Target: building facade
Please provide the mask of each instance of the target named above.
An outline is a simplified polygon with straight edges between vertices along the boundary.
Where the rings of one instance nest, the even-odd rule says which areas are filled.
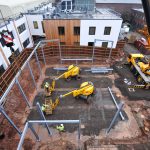
[[[54,19],[44,19],[44,25],[46,37],[46,39],[60,39],[61,43],[61,44],[70,45],[93,46],[92,45],[94,44],[94,40],[97,39],[101,40],[101,42],[97,42],[95,46],[111,47],[115,48],[117,43],[122,23],[122,19],[111,12],[107,9],[98,9],[96,13],[88,14],[79,13],[75,14],[75,13],[64,16]]]
[[[120,30],[121,29],[122,19],[119,15],[114,13],[111,9],[93,9],[88,11],[82,10],[76,10],[73,5],[71,12],[67,12],[62,10],[48,2],[49,3],[44,3],[39,6],[24,13],[12,19],[12,18],[6,22],[7,26],[3,24],[0,27],[0,32],[4,30],[8,30],[12,35],[14,45],[12,46],[15,51],[16,56],[24,49],[33,47],[39,37],[44,37],[49,40],[50,39],[60,39],[61,45],[74,45],[89,46],[93,46],[95,38],[96,39],[100,40],[95,43],[96,46],[111,48],[109,47],[115,48],[117,43]],[[12,54],[10,48],[5,45],[1,39],[0,41],[0,67],[2,71],[6,69],[13,61],[12,58]],[[73,1],[73,3],[79,3],[79,1]],[[93,7],[93,2],[92,5]]]

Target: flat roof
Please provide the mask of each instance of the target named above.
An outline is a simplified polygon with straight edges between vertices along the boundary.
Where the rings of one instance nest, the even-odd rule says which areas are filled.
[[[91,11],[93,12],[88,11],[88,12],[75,11],[68,13],[60,12],[62,13],[52,14],[49,16],[48,13],[45,13],[45,15],[44,19],[84,19],[88,20],[89,18],[89,20],[93,19],[91,20],[105,19],[109,20],[110,19],[122,19],[120,14],[111,9],[107,9],[101,8],[100,9],[96,9],[95,12]]]

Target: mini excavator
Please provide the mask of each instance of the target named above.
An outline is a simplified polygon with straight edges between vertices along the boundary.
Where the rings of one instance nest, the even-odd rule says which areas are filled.
[[[87,100],[85,101],[89,104],[90,103],[92,99],[92,95],[96,94],[95,93],[95,89],[93,83],[90,81],[87,82],[83,82],[80,87],[81,88],[76,89],[65,94],[61,95],[60,96],[56,98],[55,102],[53,103],[52,99],[48,100],[48,98],[45,102],[45,104],[43,104],[42,109],[43,112],[47,115],[52,114],[55,109],[59,103],[61,101],[59,100],[67,96],[71,95],[76,98],[78,99],[80,97],[85,100]]]
[[[75,65],[70,65],[67,70],[67,71],[62,74],[54,79],[53,80],[51,84],[51,85],[47,82],[46,82],[44,87],[48,97],[49,96],[50,96],[55,89],[55,85],[57,80],[61,78],[63,78],[67,81],[69,82],[72,78],[75,78],[76,80],[80,80],[81,77],[79,76],[80,72],[80,67],[79,67]]]

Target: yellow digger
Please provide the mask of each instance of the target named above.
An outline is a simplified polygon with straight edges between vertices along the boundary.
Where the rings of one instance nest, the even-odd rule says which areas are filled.
[[[76,89],[72,91],[65,94],[59,96],[59,98],[58,96],[53,104],[52,99],[48,100],[48,98],[45,102],[45,103],[44,105],[43,103],[42,110],[46,115],[51,114],[52,114],[53,110],[56,108],[60,101],[60,99],[70,95],[73,95],[73,97],[78,98],[80,97],[86,100],[88,104],[90,103],[92,99],[92,95],[93,95],[96,93],[94,92],[95,90],[93,83],[90,81],[86,82],[83,82],[80,87],[79,89]]]
[[[139,83],[141,84],[136,86],[134,86],[138,88],[142,88],[149,89],[150,87],[150,63],[149,59],[144,56],[145,55],[139,54],[130,54],[127,59],[128,62],[130,66],[130,69],[136,78],[138,82]]]
[[[80,67],[74,65],[70,65],[67,70],[67,71],[62,74],[54,79],[53,80],[51,84],[51,86],[47,81],[44,86],[46,92],[48,93],[46,94],[50,96],[55,89],[56,80],[61,79],[59,78],[63,78],[67,81],[69,81],[72,79],[70,78],[75,78],[76,80],[80,80],[81,77],[79,76],[80,72]]]

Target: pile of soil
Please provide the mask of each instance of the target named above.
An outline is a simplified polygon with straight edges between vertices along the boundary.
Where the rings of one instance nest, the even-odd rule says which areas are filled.
[[[37,150],[77,150],[77,147],[72,143],[68,141],[62,140],[61,139],[56,141],[40,144],[42,145],[40,146],[39,147]]]

